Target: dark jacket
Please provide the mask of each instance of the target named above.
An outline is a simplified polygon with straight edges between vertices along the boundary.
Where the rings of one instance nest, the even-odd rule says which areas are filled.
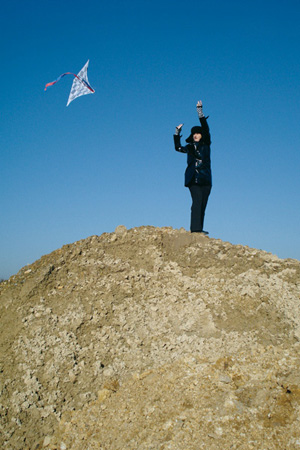
[[[175,150],[183,153],[187,153],[187,168],[185,172],[185,186],[189,186],[193,184],[211,186],[212,184],[211,168],[210,149],[211,139],[209,129],[206,118],[200,118],[200,120],[203,132],[202,137],[199,143],[190,143],[185,146],[181,146],[180,137],[182,136],[174,135]]]

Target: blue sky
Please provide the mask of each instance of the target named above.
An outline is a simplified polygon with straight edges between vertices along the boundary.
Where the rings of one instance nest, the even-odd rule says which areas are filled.
[[[213,187],[206,213],[205,226],[211,237],[272,252],[282,258],[300,258],[299,214],[300,74],[300,5],[298,1],[226,1],[124,1],[118,0],[80,2],[76,0],[27,1],[11,0],[1,6],[1,122],[0,129],[1,169],[0,278],[7,278],[25,265],[64,245],[89,236],[113,231],[120,223],[130,228],[144,225],[182,227],[189,229],[191,199],[189,192],[183,185],[186,156],[174,151],[172,135],[177,124],[184,122],[183,134],[186,139],[192,126],[197,124],[196,102],[202,98],[205,113],[209,118],[212,140]],[[88,76],[96,94],[80,97],[65,107],[73,79],[70,75],[44,92],[44,85],[67,71],[78,73],[89,58],[90,62]]]

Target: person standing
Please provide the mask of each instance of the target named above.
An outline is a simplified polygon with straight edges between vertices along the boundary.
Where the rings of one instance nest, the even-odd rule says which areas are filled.
[[[198,101],[196,107],[201,126],[196,126],[192,127],[190,136],[186,139],[187,145],[182,147],[181,142],[181,137],[180,133],[182,129],[183,124],[178,125],[175,130],[174,139],[175,150],[179,152],[187,154],[187,167],[185,173],[185,186],[189,188],[192,200],[191,213],[190,231],[210,234],[203,230],[205,211],[212,186],[211,163],[210,150],[211,140],[209,128],[207,122],[208,117],[204,117],[202,101]]]

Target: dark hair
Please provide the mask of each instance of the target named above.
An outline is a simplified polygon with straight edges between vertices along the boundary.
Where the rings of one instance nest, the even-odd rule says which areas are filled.
[[[195,126],[191,128],[191,133],[190,135],[186,140],[187,143],[192,143],[193,141],[193,135],[197,133],[201,134],[203,137],[203,130],[201,126]]]

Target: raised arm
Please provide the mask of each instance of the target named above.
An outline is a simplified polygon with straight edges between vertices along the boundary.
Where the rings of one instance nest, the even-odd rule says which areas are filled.
[[[210,133],[206,118],[204,115],[203,110],[203,105],[201,100],[197,102],[197,111],[198,115],[203,131],[203,135],[202,137],[204,142],[209,145],[211,144],[211,140]]]
[[[174,140],[175,150],[181,152],[181,153],[185,153],[187,152],[185,148],[181,146],[181,135],[180,135],[182,128],[183,124],[179,124],[175,129]]]

